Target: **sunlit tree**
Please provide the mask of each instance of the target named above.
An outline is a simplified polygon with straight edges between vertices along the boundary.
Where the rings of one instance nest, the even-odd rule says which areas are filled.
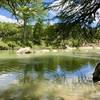
[[[5,1],[0,1],[0,6],[3,7],[12,13],[18,20],[22,20],[23,30],[23,40],[25,40],[24,43],[26,40],[27,36],[29,33],[27,31],[27,25],[32,24],[34,24],[37,19],[39,18],[43,18],[43,17],[45,14],[43,2],[42,0],[3,0]]]

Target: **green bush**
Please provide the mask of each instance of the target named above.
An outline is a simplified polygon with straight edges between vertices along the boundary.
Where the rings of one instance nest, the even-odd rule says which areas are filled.
[[[18,47],[18,46],[14,41],[10,41],[6,43],[8,44],[8,46],[12,49],[16,48],[14,47]]]
[[[28,41],[28,46],[32,48],[33,46],[33,42],[32,41]]]
[[[0,41],[0,50],[8,50],[9,48],[9,46],[5,43],[2,41]]]
[[[77,39],[69,39],[67,43],[69,46],[74,47],[79,47],[81,45],[81,41],[80,41]]]

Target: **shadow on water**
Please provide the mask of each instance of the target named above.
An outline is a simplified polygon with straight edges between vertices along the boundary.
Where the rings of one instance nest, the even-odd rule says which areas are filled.
[[[86,93],[87,94],[91,92],[91,94],[96,93],[96,88],[93,86],[92,81],[92,74],[95,66],[99,60],[95,59],[79,58],[79,57],[60,55],[47,55],[45,56],[24,58],[0,59],[0,100],[72,100],[72,98],[75,100],[93,100],[90,94],[87,97]]]

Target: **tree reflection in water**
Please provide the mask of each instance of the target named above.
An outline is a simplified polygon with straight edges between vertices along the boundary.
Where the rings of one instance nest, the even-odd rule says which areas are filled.
[[[84,93],[87,93],[87,95],[89,91],[93,92],[94,90],[91,80],[86,76],[92,75],[93,67],[98,61],[97,60],[89,59],[84,59],[64,56],[46,56],[44,57],[40,57],[24,59],[8,59],[0,60],[0,76],[5,74],[6,77],[3,78],[3,81],[1,80],[0,81],[4,83],[6,88],[8,89],[1,90],[0,95],[0,100],[73,100],[71,99],[75,100],[75,95],[82,95],[82,98],[78,99],[84,100]],[[6,82],[6,80],[8,84],[8,80],[10,83],[8,88],[6,83]],[[73,97],[72,94],[75,94]],[[71,95],[71,97],[68,96]]]

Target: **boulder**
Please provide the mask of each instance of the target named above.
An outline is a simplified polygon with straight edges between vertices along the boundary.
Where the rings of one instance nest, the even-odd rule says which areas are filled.
[[[95,83],[99,81],[100,81],[100,63],[98,63],[95,68],[93,75],[93,82]]]
[[[18,49],[16,53],[19,54],[27,54],[32,53],[32,51],[30,47],[24,47],[26,48],[22,48]]]

